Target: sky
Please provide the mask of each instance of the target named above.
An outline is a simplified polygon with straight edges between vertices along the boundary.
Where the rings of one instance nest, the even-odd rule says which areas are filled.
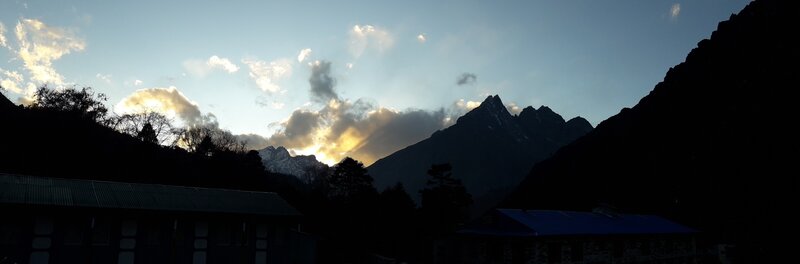
[[[0,82],[8,99],[24,104],[31,101],[34,88],[45,84],[52,89],[88,86],[108,96],[107,105],[117,114],[159,111],[185,126],[212,125],[239,135],[252,149],[273,145],[285,146],[295,154],[314,154],[329,165],[348,155],[367,164],[417,142],[454,123],[457,118],[490,95],[498,94],[514,114],[522,107],[546,105],[567,119],[581,115],[595,125],[625,108],[633,106],[661,80],[669,68],[683,61],[686,55],[701,40],[708,37],[718,24],[743,8],[747,0],[650,1],[201,1],[47,1],[1,0],[0,5]]]

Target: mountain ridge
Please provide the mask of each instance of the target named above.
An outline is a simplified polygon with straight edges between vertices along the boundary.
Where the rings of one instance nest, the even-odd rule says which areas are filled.
[[[497,94],[486,98],[480,105],[459,118],[453,126],[437,131],[430,137],[400,150],[373,163],[368,169],[379,189],[385,188],[399,182],[404,184],[413,198],[419,203],[418,191],[423,188],[427,179],[426,171],[433,163],[452,163],[454,177],[461,179],[468,191],[473,194],[478,210],[486,209],[487,205],[501,197],[519,182],[532,165],[550,155],[560,147],[574,140],[580,133],[574,133],[569,136],[558,136],[563,130],[587,132],[592,129],[591,124],[583,118],[575,117],[569,127],[561,116],[545,107],[541,114],[541,118],[547,120],[562,120],[559,122],[540,124],[540,119],[520,117],[523,115],[511,115]],[[555,132],[531,133],[531,129],[538,131],[545,127]],[[533,116],[535,108],[527,107],[527,115]],[[551,136],[545,139],[543,135]]]
[[[800,42],[791,36],[800,26],[795,15],[800,9],[796,1],[753,1],[739,13],[720,23],[709,39],[702,40],[687,56],[685,61],[668,70],[663,81],[631,108],[623,108],[619,113],[600,123],[593,131],[558,151],[554,156],[535,165],[523,182],[500,206],[535,209],[588,210],[599,204],[609,204],[626,211],[659,214],[702,231],[712,243],[735,244],[740,262],[779,262],[780,256],[789,252],[779,241],[796,223],[790,209],[795,207],[798,191],[796,163],[800,143],[792,130],[777,126],[800,115],[793,103],[792,85],[798,82]]]
[[[287,149],[282,146],[275,147],[273,146],[269,146],[265,148],[257,151],[266,170],[271,172],[285,174],[294,176],[308,183],[310,183],[316,175],[330,168],[329,166],[317,160],[315,155],[300,155],[292,156]]]

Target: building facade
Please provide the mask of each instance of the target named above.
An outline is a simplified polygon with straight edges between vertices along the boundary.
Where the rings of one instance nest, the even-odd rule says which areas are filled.
[[[435,246],[435,263],[696,263],[698,259],[696,240],[696,231],[657,216],[647,215],[617,214],[585,212],[503,209],[497,209],[474,223],[457,232],[454,236],[438,241]]]
[[[0,174],[0,259],[0,263],[270,263],[314,263],[315,241],[298,231],[299,213],[275,193],[159,185],[63,179]]]

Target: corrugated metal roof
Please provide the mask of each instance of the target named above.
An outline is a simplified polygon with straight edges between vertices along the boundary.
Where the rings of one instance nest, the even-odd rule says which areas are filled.
[[[0,203],[13,204],[50,205],[57,206],[157,210],[207,212],[234,213],[261,215],[286,216],[296,216],[301,214],[275,193],[163,185],[52,178],[6,174],[0,173]]]
[[[693,233],[697,231],[673,222],[662,217],[652,215],[618,214],[611,216],[604,214],[588,212],[508,209],[497,209],[495,213],[504,218],[489,224],[476,224],[459,231],[459,233],[468,234],[502,236],[553,236],[576,235],[619,235],[642,234],[670,234]]]

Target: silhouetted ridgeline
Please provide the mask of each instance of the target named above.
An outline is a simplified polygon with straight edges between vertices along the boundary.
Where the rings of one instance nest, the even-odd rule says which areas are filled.
[[[789,126],[799,115],[795,96],[800,74],[800,44],[796,37],[800,10],[796,1],[755,1],[728,21],[721,22],[709,40],[700,41],[684,62],[669,70],[663,82],[631,109],[626,109],[598,125],[594,131],[559,151],[551,158],[536,165],[522,184],[503,206],[544,209],[548,208],[586,210],[600,203],[608,203],[629,211],[662,215],[705,232],[714,242],[735,244],[741,261],[762,262],[787,252],[781,238],[796,235],[795,208],[799,196],[797,187],[798,133]]]
[[[0,94],[0,139],[3,145],[0,154],[0,172],[57,177],[180,185],[270,191],[286,190],[285,186],[298,182],[294,177],[265,173],[258,154],[250,155],[222,152],[212,157],[192,154],[181,149],[164,147],[142,141],[71,113],[32,108],[23,108],[9,104],[7,99]]]
[[[380,190],[401,181],[415,200],[419,201],[419,190],[423,188],[428,178],[425,173],[432,164],[451,163],[454,177],[461,180],[475,200],[473,211],[480,213],[497,203],[516,186],[535,163],[549,157],[561,147],[592,130],[591,123],[580,117],[576,117],[566,122],[561,116],[545,106],[539,108],[527,107],[517,116],[512,116],[498,96],[488,96],[479,106],[458,119],[453,126],[436,132],[430,137],[420,142],[405,148],[379,160],[369,167],[369,172],[374,176],[376,185]]]

